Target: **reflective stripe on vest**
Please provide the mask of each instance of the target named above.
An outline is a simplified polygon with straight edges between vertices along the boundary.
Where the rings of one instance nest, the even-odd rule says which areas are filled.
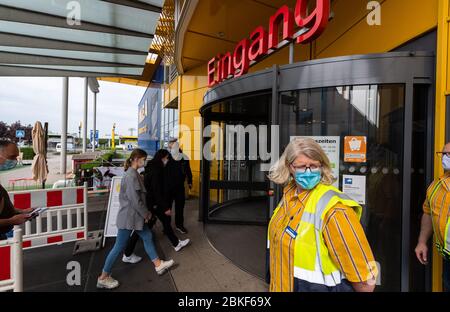
[[[447,222],[445,234],[446,239],[445,246],[445,251],[450,257],[450,217],[449,220]]]
[[[437,249],[439,253],[445,257],[450,257],[450,217],[447,221],[447,223],[444,234],[443,241],[444,246],[443,247],[439,241],[439,239],[437,233],[439,233],[440,229],[440,225],[438,223],[437,230],[434,223],[434,219],[432,222],[433,230],[435,234],[435,244]],[[433,215],[433,209],[432,205],[433,199],[437,193],[438,189],[442,186],[442,181],[439,181],[432,190],[428,199],[428,204],[431,210],[431,216],[433,220],[433,218],[432,213]]]
[[[308,282],[333,287],[339,285],[345,277],[333,261],[330,255],[322,234],[324,223],[324,219],[329,210],[333,208],[338,202],[354,209],[360,219],[363,207],[332,186],[319,185],[314,190],[306,204],[298,230],[298,235],[295,242],[294,267],[294,277]]]
[[[443,245],[442,247],[437,238],[435,243],[438,251],[440,253],[446,258],[450,258],[450,218],[448,219],[445,231],[445,235],[444,240],[445,238],[444,247]]]

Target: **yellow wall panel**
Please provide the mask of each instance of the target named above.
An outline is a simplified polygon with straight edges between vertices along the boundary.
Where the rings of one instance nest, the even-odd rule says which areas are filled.
[[[179,107],[181,112],[188,111],[197,110],[198,112],[201,106],[201,104],[199,107],[199,103],[203,103],[203,99],[208,89],[205,83],[205,86],[199,89],[196,89],[192,91],[184,92],[182,94],[182,101],[183,105]]]
[[[409,0],[406,2],[402,0],[385,0],[381,6],[381,26],[369,26],[365,18],[361,20],[355,25],[351,27],[343,34],[339,36],[336,33],[336,39],[332,44],[321,50],[321,37],[317,42],[317,57],[321,58],[348,55],[357,54],[378,53],[387,52],[432,29],[437,26],[437,6],[438,0],[431,0],[427,1],[426,6],[422,0]],[[342,12],[337,11],[336,17]]]
[[[192,91],[198,89],[202,88],[207,87],[207,78],[206,74],[207,68],[205,64],[202,64],[202,65],[192,69],[185,73],[182,77],[182,82],[183,88],[182,92]]]

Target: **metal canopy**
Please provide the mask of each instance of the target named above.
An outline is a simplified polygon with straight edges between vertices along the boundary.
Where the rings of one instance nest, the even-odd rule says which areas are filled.
[[[162,9],[164,0],[34,0],[0,0],[0,76],[47,76],[140,77],[143,72]]]

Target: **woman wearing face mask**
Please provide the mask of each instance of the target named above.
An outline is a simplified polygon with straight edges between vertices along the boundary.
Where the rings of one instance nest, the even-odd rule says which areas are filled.
[[[328,292],[373,291],[377,274],[377,267],[371,250],[359,220],[362,213],[361,206],[333,186],[334,179],[328,158],[322,149],[314,140],[307,138],[297,138],[289,144],[280,159],[271,170],[269,177],[273,182],[285,186],[282,199],[274,213],[269,224],[268,237],[269,274],[270,290],[274,292]]]
[[[155,214],[162,224],[164,229],[164,233],[170,241],[175,251],[179,251],[188,245],[190,241],[189,239],[181,240],[177,237],[171,225],[171,209],[168,198],[166,186],[164,179],[164,167],[168,164],[170,152],[166,150],[159,150],[151,161],[149,161],[146,167],[144,177],[144,183],[147,191],[146,196],[147,205],[151,212]],[[131,237],[126,248],[123,261],[129,263],[135,263],[140,262],[141,258],[133,254],[138,239],[138,235],[134,233]],[[149,223],[149,227],[154,224]]]
[[[125,173],[122,179],[119,197],[120,207],[117,218],[117,224],[118,232],[115,244],[107,257],[104,265],[103,272],[98,279],[97,288],[113,289],[119,287],[119,282],[111,277],[112,268],[117,258],[124,250],[133,231],[140,236],[144,243],[145,250],[155,267],[156,272],[161,275],[174,264],[173,260],[164,261],[159,258],[154,245],[152,231],[145,225],[151,218],[151,214],[147,208],[146,203],[146,190],[143,182],[137,170],[144,167],[147,156],[146,152],[139,149],[135,149],[125,163]]]

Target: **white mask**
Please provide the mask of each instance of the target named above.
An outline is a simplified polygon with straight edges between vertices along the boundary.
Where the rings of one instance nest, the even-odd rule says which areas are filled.
[[[450,157],[448,155],[444,155],[442,159],[442,161],[443,167],[445,171],[450,171]]]

